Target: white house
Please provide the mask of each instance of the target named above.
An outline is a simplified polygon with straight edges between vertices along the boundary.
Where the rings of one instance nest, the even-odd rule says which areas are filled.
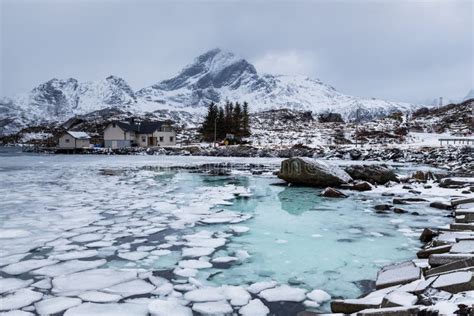
[[[59,139],[59,148],[69,149],[84,148],[89,148],[90,146],[90,137],[87,133],[79,131],[66,131]]]
[[[144,121],[142,122],[112,122],[104,129],[104,146],[110,148],[119,148],[136,146],[141,147],[166,146],[172,146],[176,145],[176,132],[169,122],[158,122]]]

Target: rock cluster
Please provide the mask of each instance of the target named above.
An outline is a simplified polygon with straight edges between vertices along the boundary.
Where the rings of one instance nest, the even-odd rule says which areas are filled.
[[[453,314],[470,315],[474,312],[472,306],[474,299],[474,198],[457,198],[446,204],[456,208],[454,212],[454,222],[447,227],[436,229],[426,228],[420,236],[420,241],[427,243],[417,254],[419,259],[386,266],[379,271],[376,281],[376,290],[362,297],[355,299],[335,300],[331,302],[332,312],[337,313],[364,315],[394,315],[398,316],[407,315],[449,315]]]

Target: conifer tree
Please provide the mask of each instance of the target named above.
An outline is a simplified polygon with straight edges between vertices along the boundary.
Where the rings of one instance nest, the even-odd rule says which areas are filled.
[[[246,102],[243,103],[242,118],[242,135],[243,137],[247,137],[250,136],[249,117],[249,112],[248,103]]]

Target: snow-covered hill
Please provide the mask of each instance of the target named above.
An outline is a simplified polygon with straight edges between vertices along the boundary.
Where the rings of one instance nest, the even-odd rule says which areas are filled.
[[[158,110],[179,111],[202,114],[209,102],[248,101],[251,111],[255,112],[264,110],[284,108],[311,111],[315,113],[328,112],[340,112],[345,119],[371,119],[395,111],[410,111],[417,107],[413,104],[361,98],[345,95],[317,79],[311,79],[307,77],[259,74],[252,64],[230,52],[226,52],[219,49],[213,49],[199,56],[176,76],[135,92],[130,87],[124,79],[114,76],[99,81],[80,83],[75,78],[63,79],[53,79],[36,87],[29,93],[10,99],[6,98],[0,99],[0,134],[7,134],[15,132],[25,126],[64,121],[74,116],[109,108],[135,113],[153,112]]]

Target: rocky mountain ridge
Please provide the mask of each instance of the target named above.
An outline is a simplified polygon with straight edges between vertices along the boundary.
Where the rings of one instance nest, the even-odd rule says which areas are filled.
[[[205,107],[209,102],[248,101],[253,112],[284,108],[315,113],[333,112],[340,113],[345,120],[369,120],[396,111],[408,112],[418,108],[412,104],[374,99],[366,99],[346,95],[319,80],[300,76],[291,76],[259,74],[252,64],[230,52],[226,52],[219,49],[213,49],[199,56],[176,76],[134,92],[125,80],[116,76],[110,76],[102,80],[81,83],[75,78],[61,79],[52,79],[38,86],[30,92],[11,99],[6,98],[0,99],[0,136],[14,133],[22,128],[47,123],[64,121],[75,116],[106,109],[117,109],[135,114],[152,113],[158,110],[183,111],[199,115],[205,111]]]

